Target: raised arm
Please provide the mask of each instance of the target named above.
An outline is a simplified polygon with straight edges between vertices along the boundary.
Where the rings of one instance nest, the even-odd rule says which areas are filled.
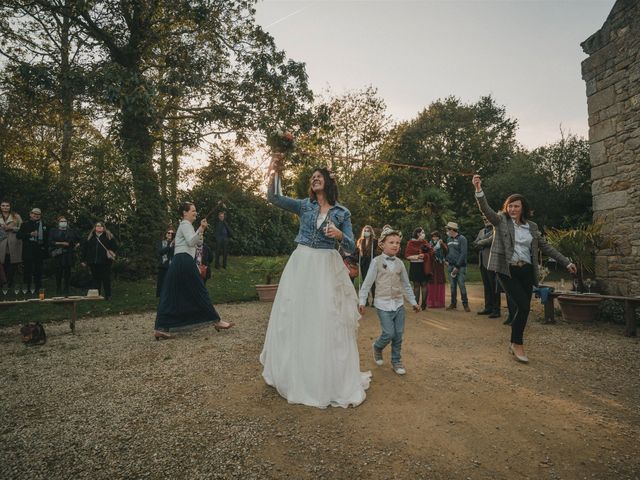
[[[489,205],[487,201],[481,185],[481,177],[477,174],[473,176],[472,182],[475,188],[475,195],[477,203],[481,212],[482,212],[492,225],[497,225],[500,221],[500,217]]]
[[[282,160],[282,154],[274,153],[272,156],[272,160],[269,169],[269,181],[267,191],[267,198],[269,202],[281,208],[292,212],[300,216],[301,210],[302,200],[294,199],[280,194],[279,189],[275,187],[278,180],[279,182],[279,176],[278,171],[279,165]]]

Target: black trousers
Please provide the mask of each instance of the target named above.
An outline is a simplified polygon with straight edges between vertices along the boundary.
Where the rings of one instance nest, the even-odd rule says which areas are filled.
[[[65,295],[69,295],[69,286],[71,271],[71,266],[57,266],[55,271],[56,283],[56,293],[58,294],[62,293]]]
[[[110,262],[105,264],[89,264],[92,276],[92,289],[98,289],[103,296],[108,299],[112,297],[111,284],[111,266]]]
[[[7,284],[9,288],[13,287],[14,283],[15,274],[20,264],[17,263],[12,265],[10,255],[7,251],[5,257],[3,266],[6,278]]]
[[[36,257],[23,260],[23,278],[24,286],[29,290],[31,289],[32,281],[33,279],[34,291],[37,292],[42,288],[43,263],[43,259],[40,257]]]
[[[523,345],[523,334],[525,329],[529,314],[534,281],[533,266],[528,263],[521,267],[514,266],[510,266],[510,270],[511,278],[503,274],[498,274],[502,286],[515,309],[513,313],[511,339],[511,343]]]
[[[228,252],[227,247],[228,243],[228,239],[224,238],[225,239],[216,239],[215,263],[215,268],[220,268],[220,257],[222,256],[223,263],[222,264],[223,268],[227,269],[227,262]]]
[[[495,314],[500,314],[501,300],[500,292],[498,288],[497,275],[495,272],[487,270],[484,265],[480,265],[480,269],[484,290],[484,308],[485,310]]]

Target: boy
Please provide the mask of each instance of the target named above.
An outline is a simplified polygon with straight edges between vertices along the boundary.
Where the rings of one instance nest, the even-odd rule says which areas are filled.
[[[383,253],[372,260],[366,277],[359,292],[359,310],[362,315],[371,285],[375,282],[376,286],[376,295],[374,303],[380,322],[382,331],[380,336],[373,344],[374,359],[377,365],[383,365],[382,350],[390,343],[392,344],[391,361],[394,372],[399,375],[404,375],[406,371],[401,360],[401,349],[405,315],[403,295],[411,304],[415,312],[419,312],[420,308],[417,303],[409,281],[407,272],[403,262],[395,256],[400,251],[401,233],[389,227],[384,229],[379,239],[379,245]]]

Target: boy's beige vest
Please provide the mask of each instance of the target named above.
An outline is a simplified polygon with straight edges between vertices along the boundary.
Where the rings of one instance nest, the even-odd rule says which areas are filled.
[[[396,271],[392,271],[388,268],[384,268],[384,264],[389,265],[396,262],[402,262],[398,257],[394,262],[388,262],[382,258],[377,258],[376,261],[377,271],[375,284],[376,286],[375,298],[395,299],[402,298],[403,294],[401,275],[401,268],[395,268]]]

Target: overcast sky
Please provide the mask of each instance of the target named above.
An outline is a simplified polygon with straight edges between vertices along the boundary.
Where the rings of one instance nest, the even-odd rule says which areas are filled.
[[[440,1],[428,0],[306,1],[263,0],[257,4],[257,21],[275,37],[276,45],[286,51],[290,58],[306,63],[311,87],[318,92],[329,87],[335,94],[373,84],[387,103],[389,113],[397,120],[410,119],[436,99],[452,95],[472,103],[490,93],[498,103],[505,106],[509,116],[519,121],[518,140],[526,147],[532,148],[558,140],[560,124],[566,130],[586,137],[588,130],[585,85],[581,77],[581,61],[586,58],[579,44],[602,26],[616,0],[566,0]]]

